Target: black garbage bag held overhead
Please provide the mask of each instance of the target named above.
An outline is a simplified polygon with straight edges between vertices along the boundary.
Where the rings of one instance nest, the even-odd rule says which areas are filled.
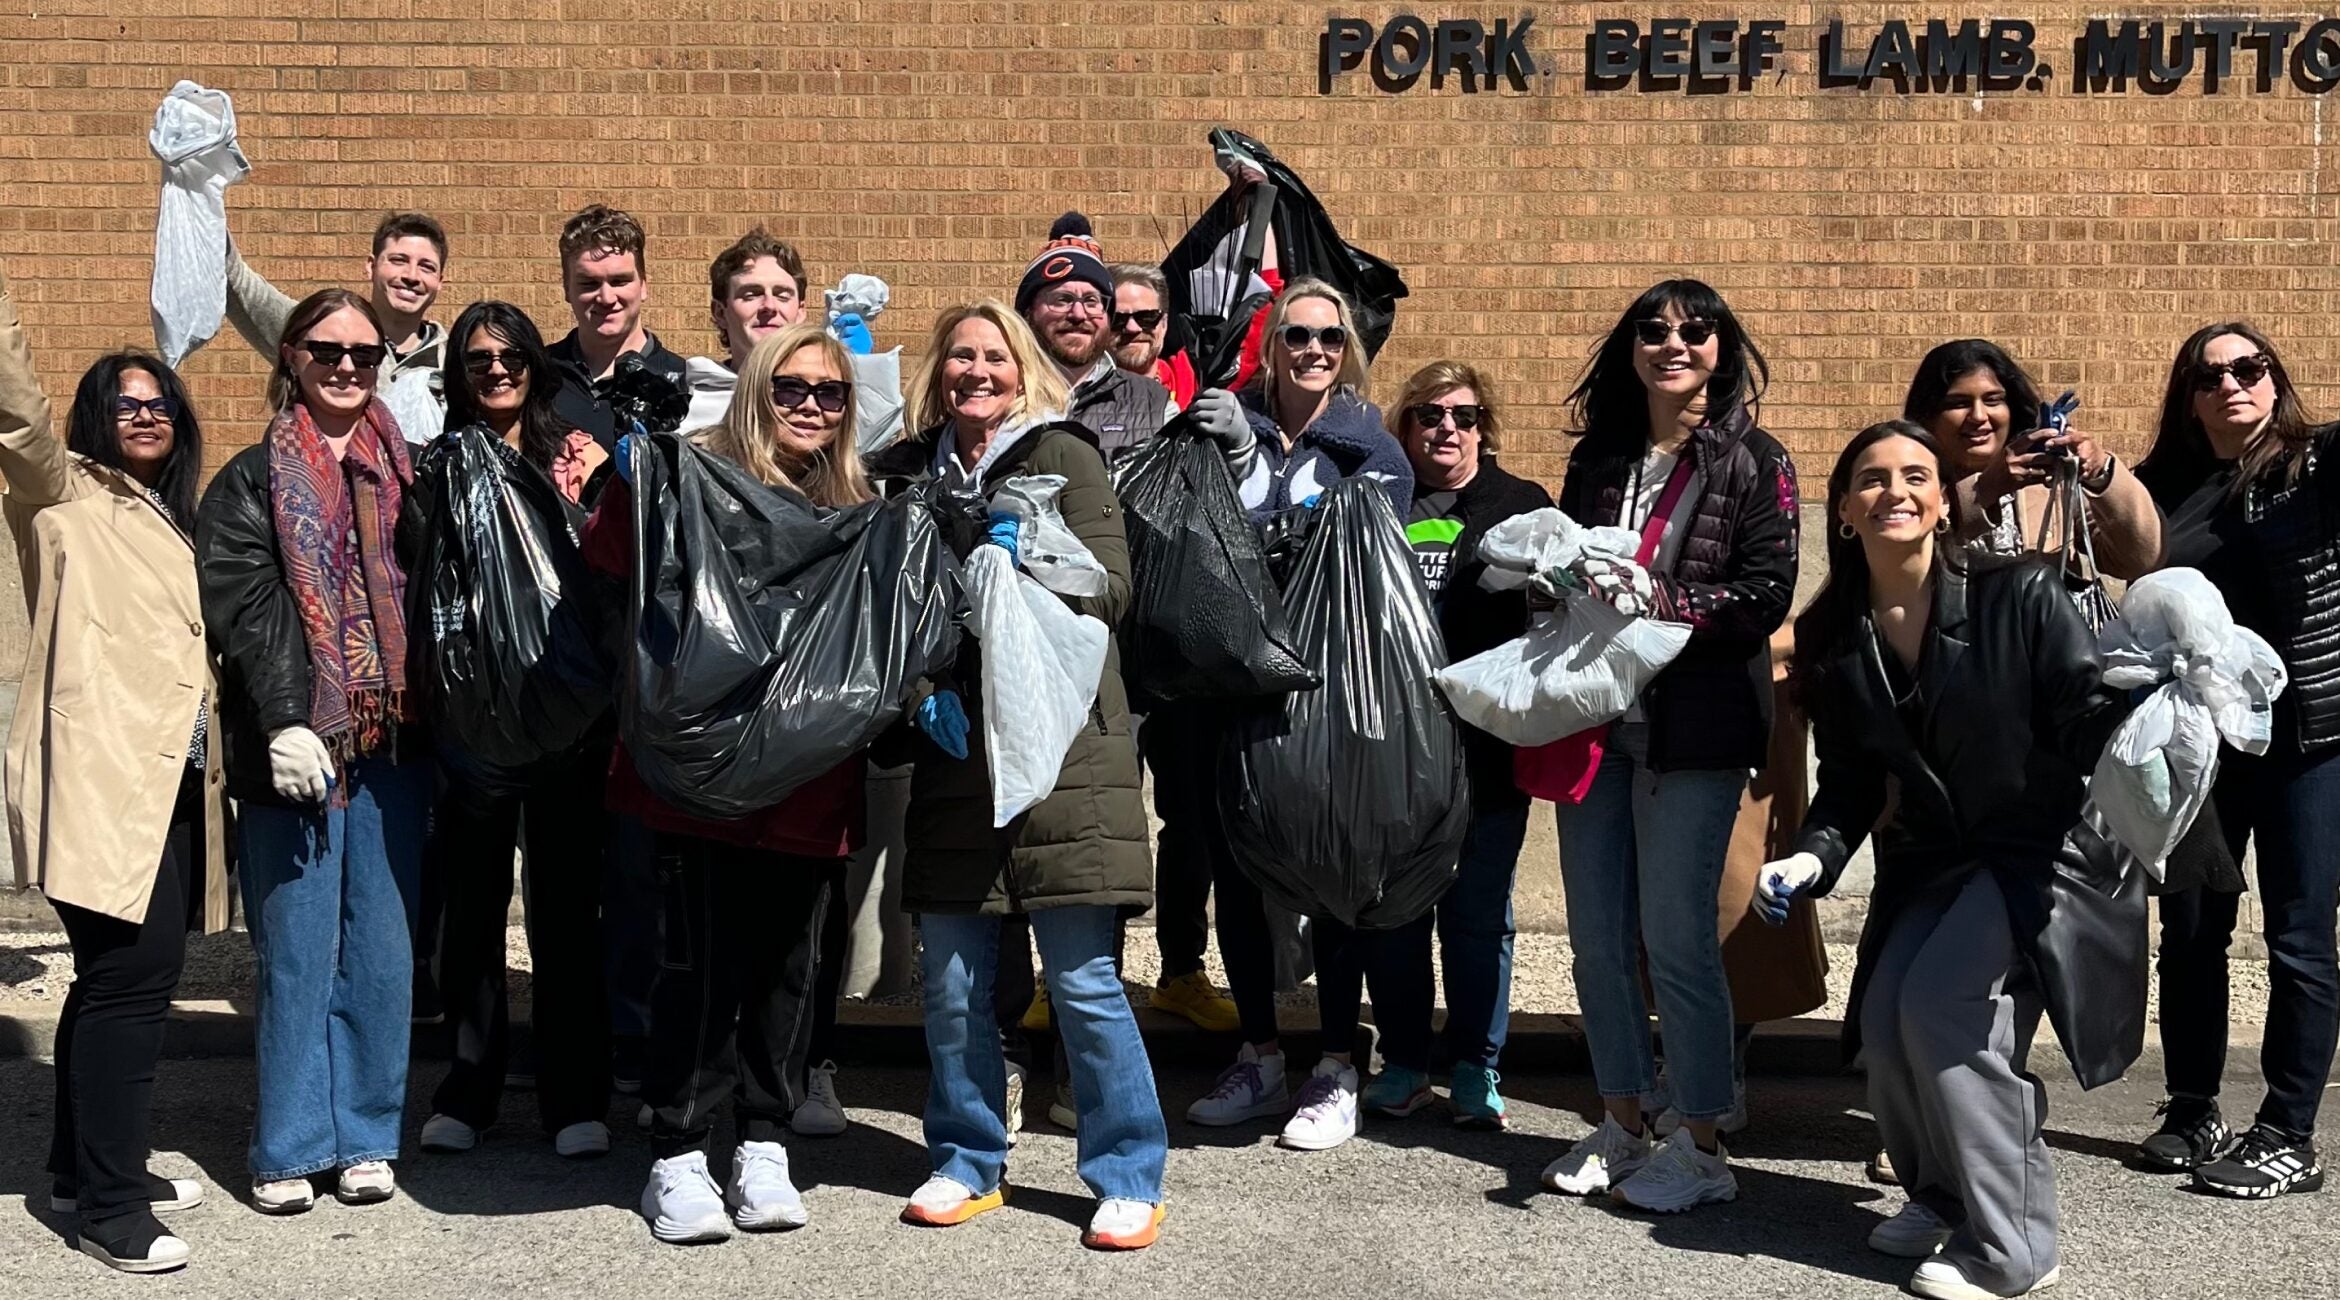
[[[1318,678],[1301,659],[1286,626],[1282,601],[1218,446],[1193,431],[1190,418],[1181,414],[1119,467],[1115,485],[1124,507],[1132,576],[1132,602],[1119,636],[1123,677],[1134,706],[1142,712],[1161,704],[1201,700],[1253,699],[1317,687]]]
[[[818,508],[797,492],[766,486],[732,462],[667,433],[632,438],[634,564],[629,585],[629,643],[619,702],[619,730],[642,780],[657,797],[693,817],[731,820],[771,806],[865,748],[899,719],[915,684],[946,669],[957,655],[962,594],[936,500],[920,494],[838,510]]]
[[[1293,638],[1323,685],[1242,712],[1231,726],[1220,774],[1220,800],[1236,861],[1268,898],[1289,909],[1368,929],[1395,929],[1423,915],[1451,885],[1471,813],[1461,733],[1431,675],[1446,664],[1446,650],[1410,548],[1380,484],[1354,477],[1331,486],[1305,521],[1305,540],[1283,594]]]
[[[579,550],[583,513],[548,477],[484,428],[474,426],[437,438],[418,460],[417,477],[429,509],[410,593],[409,619],[427,720],[442,744],[460,753],[467,777],[494,785],[524,780],[527,767],[581,743],[609,713],[616,673],[601,636],[600,587]]]

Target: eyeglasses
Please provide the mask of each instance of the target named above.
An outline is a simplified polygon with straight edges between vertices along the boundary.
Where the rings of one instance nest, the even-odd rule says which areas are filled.
[[[1102,297],[1094,294],[1069,294],[1044,297],[1040,300],[1040,307],[1062,313],[1082,312],[1102,315],[1109,311],[1108,305]]]
[[[531,366],[527,355],[514,350],[492,351],[469,351],[464,354],[463,363],[468,374],[475,379],[485,379],[500,363],[506,376],[516,379],[526,374]]]
[[[117,395],[114,405],[117,422],[134,422],[143,411],[158,422],[174,422],[180,410],[180,404],[168,395],[143,400],[125,395]]]
[[[1298,324],[1288,324],[1282,327],[1279,337],[1284,347],[1293,352],[1300,352],[1314,342],[1319,344],[1324,352],[1330,353],[1344,351],[1348,338],[1348,331],[1340,325],[1331,325],[1317,329]]]
[[[378,369],[387,354],[387,348],[380,343],[349,345],[319,340],[307,340],[300,345],[311,357],[316,364],[329,370],[338,368],[344,358],[351,360],[358,371]]]
[[[1409,407],[1408,412],[1417,428],[1425,430],[1437,428],[1450,416],[1456,429],[1466,431],[1477,428],[1487,410],[1483,405],[1469,404],[1446,405],[1432,402]]]
[[[1716,328],[1713,322],[1695,318],[1683,321],[1677,324],[1656,317],[1634,321],[1637,337],[1642,344],[1649,346],[1662,346],[1670,335],[1678,333],[1685,347],[1701,346],[1716,334]]]
[[[2222,364],[2199,363],[2193,368],[2192,381],[2195,391],[2207,393],[2219,390],[2224,376],[2231,374],[2239,386],[2246,389],[2253,387],[2272,372],[2273,359],[2262,353],[2244,356]]]
[[[1166,313],[1163,309],[1147,309],[1130,312],[1114,311],[1109,314],[1110,324],[1117,332],[1134,323],[1141,331],[1150,333],[1161,323]]]
[[[776,376],[771,383],[772,396],[776,406],[784,412],[802,405],[809,397],[822,412],[833,413],[842,411],[852,391],[852,383],[837,380],[808,383],[801,379],[789,376]]]

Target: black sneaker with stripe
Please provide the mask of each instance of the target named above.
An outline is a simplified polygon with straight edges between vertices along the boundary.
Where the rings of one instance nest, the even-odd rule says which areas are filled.
[[[2155,1115],[2163,1121],[2157,1131],[2141,1143],[2136,1154],[2137,1163],[2150,1169],[2178,1172],[2190,1171],[2215,1161],[2231,1143],[2234,1136],[2214,1100],[2174,1096],[2160,1104]]]
[[[2205,1191],[2234,1198],[2269,1199],[2290,1192],[2312,1192],[2322,1189],[2323,1173],[2312,1145],[2294,1141],[2260,1124],[2248,1131],[2224,1156],[2195,1170],[2195,1184]]]

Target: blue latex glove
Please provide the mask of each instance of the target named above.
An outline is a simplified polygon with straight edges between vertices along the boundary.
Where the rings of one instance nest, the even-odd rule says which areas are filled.
[[[1312,509],[1317,508],[1322,498],[1322,493],[1311,495],[1300,503],[1302,508],[1307,509]]]
[[[930,695],[919,704],[915,716],[915,723],[936,745],[952,758],[963,760],[968,756],[969,723],[959,696],[955,691],[941,690]]]
[[[1006,549],[1012,563],[1020,558],[1020,538],[1021,520],[1016,516],[1006,512],[995,511],[990,513],[987,543]]]
[[[870,355],[874,349],[874,340],[866,321],[857,313],[846,312],[838,315],[830,324],[830,332],[852,353],[859,355]]]
[[[631,486],[633,479],[630,444],[632,436],[630,433],[619,438],[613,452],[615,471],[619,478]]]

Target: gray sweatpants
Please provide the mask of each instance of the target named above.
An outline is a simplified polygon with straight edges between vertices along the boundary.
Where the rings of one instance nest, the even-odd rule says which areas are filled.
[[[1859,1013],[1871,1108],[1895,1169],[1909,1194],[1957,1229],[1941,1254],[1973,1284],[2003,1296],[2028,1290],[2056,1266],[2058,1214],[2048,1148],[2043,1139],[2045,1085],[2021,1068],[2020,1055],[2038,1015],[2037,997],[2016,971],[2017,954],[2002,892],[1989,871],[1978,871],[1953,899],[1911,905],[1893,920],[1868,979]]]

